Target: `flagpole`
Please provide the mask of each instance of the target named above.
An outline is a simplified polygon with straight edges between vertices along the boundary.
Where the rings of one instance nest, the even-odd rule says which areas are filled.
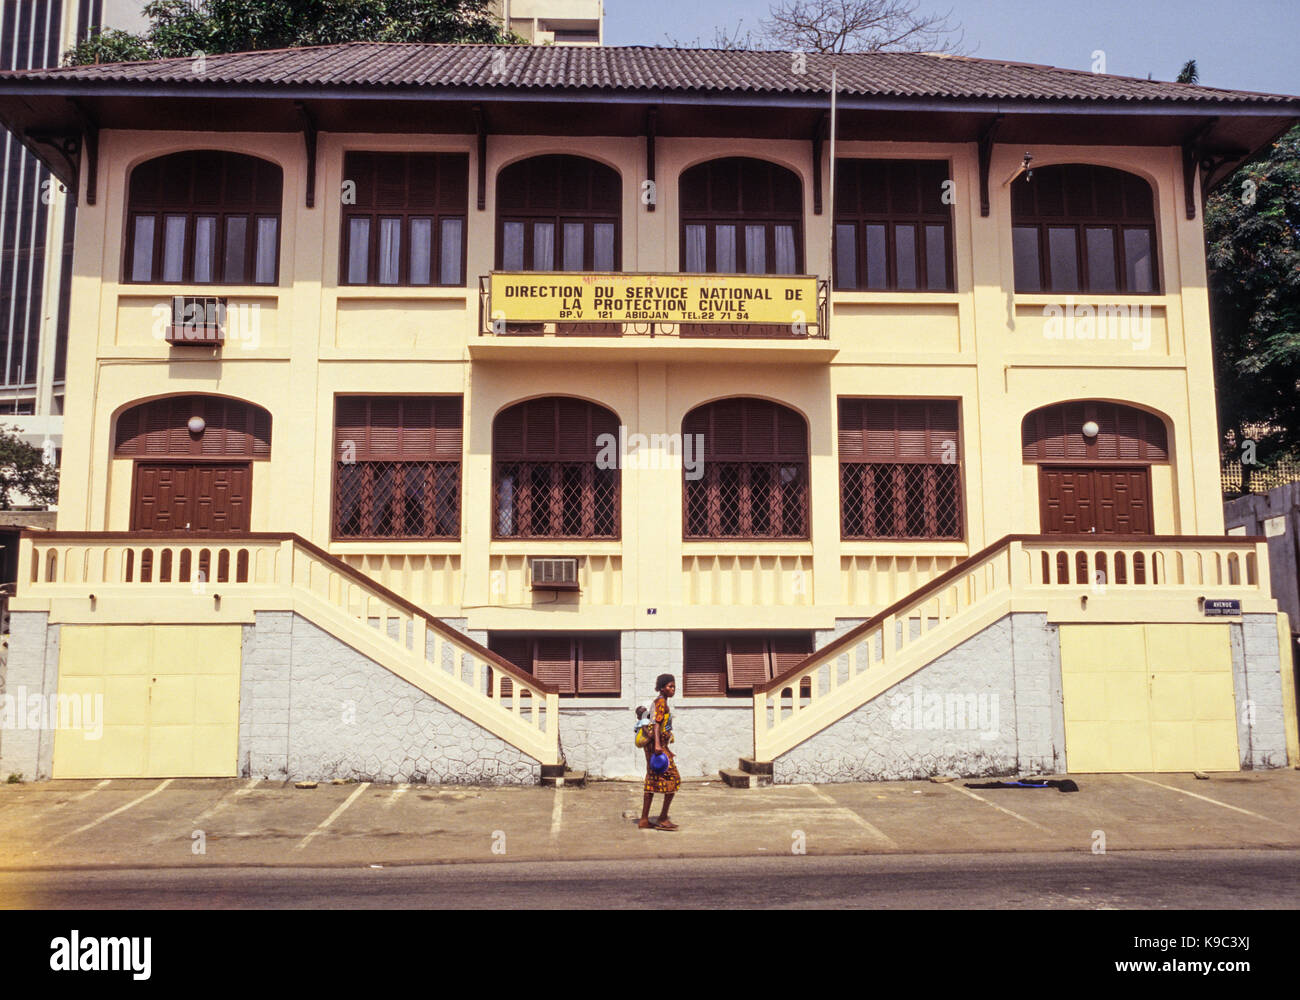
[[[829,196],[829,208],[828,212],[830,235],[828,242],[828,292],[834,290],[834,280],[835,248],[834,244],[835,230],[836,153],[837,119],[837,67],[832,66],[830,111]]]

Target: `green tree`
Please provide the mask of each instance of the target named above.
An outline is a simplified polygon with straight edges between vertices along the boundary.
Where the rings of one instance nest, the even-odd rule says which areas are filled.
[[[1191,84],[1195,84],[1199,82],[1199,71],[1196,60],[1192,59],[1185,63],[1176,80],[1177,83]]]
[[[518,40],[505,34],[489,9],[489,0],[210,0],[196,5],[187,0],[152,0],[143,7],[151,27],[141,36],[118,31],[93,36],[65,54],[65,65],[112,61],[134,61],[153,58],[189,57],[196,52],[209,54],[357,41],[392,42],[458,42],[503,43]]]
[[[1257,462],[1266,466],[1276,459],[1300,453],[1300,130],[1297,126],[1250,164],[1245,165],[1209,199],[1205,218],[1220,427],[1224,434],[1225,457],[1242,458],[1241,444],[1253,439]],[[1245,465],[1242,477],[1248,478],[1251,466]]]
[[[7,429],[0,426],[0,510],[11,510],[16,502],[27,505],[48,506],[58,502],[58,468],[51,462],[47,463],[44,451],[23,441],[16,433],[18,428]]]

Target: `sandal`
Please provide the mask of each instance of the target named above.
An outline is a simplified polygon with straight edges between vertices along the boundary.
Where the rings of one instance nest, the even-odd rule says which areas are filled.
[[[656,821],[644,819],[638,821],[637,825],[638,829],[652,829],[656,828]]]
[[[668,820],[661,820],[656,823],[654,828],[658,830],[669,831],[676,831],[680,828],[675,824]]]

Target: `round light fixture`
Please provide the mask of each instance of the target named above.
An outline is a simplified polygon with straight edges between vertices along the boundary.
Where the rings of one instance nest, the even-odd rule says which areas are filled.
[[[1097,422],[1093,421],[1087,421],[1082,428],[1082,432],[1086,438],[1095,438],[1099,435],[1100,428]]]
[[[187,425],[190,432],[196,435],[203,433],[206,427],[206,423],[203,417],[195,416],[190,418]]]

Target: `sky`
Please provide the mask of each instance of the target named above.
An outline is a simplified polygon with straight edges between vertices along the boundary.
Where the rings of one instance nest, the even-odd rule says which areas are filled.
[[[1300,96],[1300,0],[971,0],[922,0],[922,8],[936,13],[952,10],[952,20],[965,28],[964,45],[969,55],[1092,70],[1095,51],[1105,52],[1107,73],[1172,80],[1189,58],[1197,60],[1202,85]],[[605,0],[606,45],[713,45],[716,27],[759,33],[770,4],[765,0]]]

